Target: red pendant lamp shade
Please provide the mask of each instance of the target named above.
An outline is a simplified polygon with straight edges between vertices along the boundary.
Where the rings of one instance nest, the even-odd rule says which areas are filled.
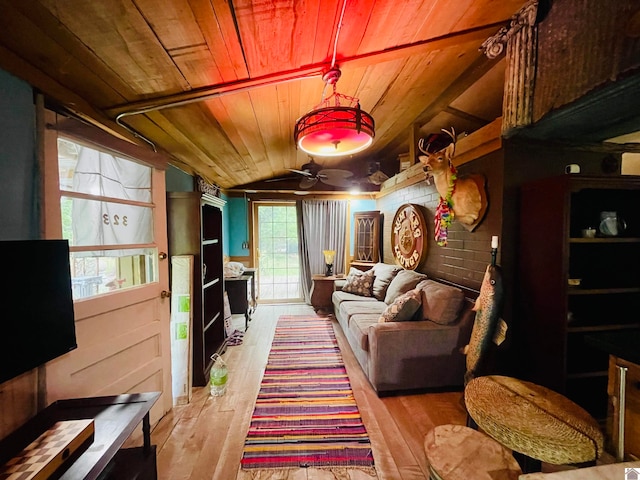
[[[335,92],[335,85],[341,73],[337,68],[325,73],[324,79],[327,84],[332,84],[334,88],[334,93],[313,110],[300,118],[296,123],[294,133],[294,139],[297,147],[312,156],[341,156],[356,153],[368,148],[371,144],[375,135],[375,125],[373,117],[361,109],[358,100]],[[340,106],[340,99],[348,101],[356,106]],[[335,104],[331,105],[333,100]]]

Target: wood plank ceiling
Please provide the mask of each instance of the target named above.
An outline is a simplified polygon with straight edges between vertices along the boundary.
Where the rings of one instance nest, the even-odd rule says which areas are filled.
[[[349,158],[315,159],[326,168],[350,168],[356,176],[364,175],[370,162],[378,162],[389,176],[397,172],[399,154],[409,152],[409,139],[415,131],[424,134],[451,127],[469,133],[500,117],[505,62],[487,59],[478,49],[483,41],[498,31],[523,4],[523,0],[345,0],[283,0],[0,0],[0,67],[31,84],[53,103],[125,139],[152,148],[150,144],[131,134],[135,131],[170,157],[173,164],[228,189],[288,174],[288,168],[300,168],[309,158],[295,147],[292,134],[296,119],[318,105],[325,85],[320,76],[331,66],[335,45],[336,65],[343,71],[336,91],[359,98],[362,108],[375,117],[376,134],[372,148]],[[344,3],[343,26],[337,28]]]

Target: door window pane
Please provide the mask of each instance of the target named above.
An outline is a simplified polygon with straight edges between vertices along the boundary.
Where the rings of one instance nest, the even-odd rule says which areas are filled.
[[[73,294],[75,299],[84,298],[158,281],[157,270],[157,249],[154,244],[154,206],[152,202],[152,169],[136,162],[115,156],[111,153],[77,143],[67,138],[58,138],[58,165],[63,238],[69,240]]]

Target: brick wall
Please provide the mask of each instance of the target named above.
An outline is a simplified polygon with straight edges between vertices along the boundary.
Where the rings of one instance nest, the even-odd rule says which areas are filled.
[[[468,163],[459,168],[459,176],[472,173],[482,173],[486,176],[489,201],[489,206],[484,219],[473,232],[469,232],[455,221],[449,229],[448,244],[445,248],[438,246],[434,239],[434,216],[439,200],[439,195],[433,184],[429,185],[424,181],[396,191],[377,200],[377,208],[384,214],[383,231],[383,242],[384,262],[395,263],[392,253],[391,242],[391,233],[394,216],[399,207],[407,202],[419,206],[426,220],[428,231],[428,244],[426,258],[417,270],[430,276],[440,278],[472,288],[479,289],[486,267],[491,262],[490,245],[492,235],[501,236],[502,220],[502,152],[496,152]]]

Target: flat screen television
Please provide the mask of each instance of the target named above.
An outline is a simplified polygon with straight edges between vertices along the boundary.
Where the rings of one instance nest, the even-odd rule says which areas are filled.
[[[2,342],[0,349],[0,384],[66,353],[77,347],[69,258],[69,249],[67,240],[17,240],[15,241],[0,241],[0,253],[3,267],[1,296],[3,300],[0,304],[0,338]]]

